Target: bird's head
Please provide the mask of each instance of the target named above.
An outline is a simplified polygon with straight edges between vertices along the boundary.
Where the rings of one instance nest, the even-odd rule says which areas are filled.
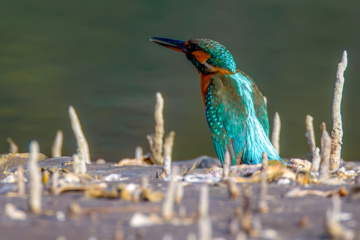
[[[198,70],[202,74],[210,74],[220,72],[220,73],[229,74],[235,73],[237,71],[236,64],[233,57],[230,53],[223,45],[218,42],[212,40],[206,39],[192,39],[187,41],[177,40],[167,38],[151,37],[150,40],[156,43],[174,50],[185,53],[187,57]]]

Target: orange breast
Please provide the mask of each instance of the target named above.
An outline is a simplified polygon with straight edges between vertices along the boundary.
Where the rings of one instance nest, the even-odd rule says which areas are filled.
[[[201,92],[202,94],[204,105],[205,107],[205,99],[207,91],[207,90],[210,84],[210,80],[211,76],[215,75],[213,74],[209,74],[205,75],[200,73]]]

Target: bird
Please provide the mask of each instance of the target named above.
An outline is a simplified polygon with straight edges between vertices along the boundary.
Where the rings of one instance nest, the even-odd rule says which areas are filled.
[[[223,165],[226,152],[229,152],[232,165],[245,164],[253,165],[261,163],[264,151],[270,160],[278,160],[284,163],[274,148],[269,139],[269,123],[266,103],[262,94],[253,79],[245,73],[237,69],[236,62],[228,49],[217,41],[202,38],[192,39],[186,41],[160,37],[150,37],[149,40],[162,46],[184,53],[189,61],[195,66],[199,73],[200,77],[200,86],[207,120],[216,154]]]

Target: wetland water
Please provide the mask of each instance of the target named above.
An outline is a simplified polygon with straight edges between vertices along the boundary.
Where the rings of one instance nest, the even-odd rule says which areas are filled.
[[[0,152],[8,152],[6,137],[12,137],[22,151],[26,151],[30,139],[38,139],[42,152],[49,155],[53,139],[58,128],[64,131],[64,155],[71,155],[76,150],[67,111],[70,104],[77,110],[90,146],[92,158],[103,158],[114,161],[134,155],[135,147],[139,145],[148,150],[146,135],[153,132],[153,112],[156,91],[161,91],[165,99],[165,118],[166,130],[176,130],[174,159],[187,159],[206,154],[215,156],[205,118],[197,72],[182,54],[161,47],[147,41],[150,36],[156,36],[186,39],[203,37],[217,40],[226,46],[234,56],[239,69],[253,77],[263,94],[267,96],[270,125],[275,111],[280,113],[282,123],[281,157],[304,157],[308,149],[304,138],[306,113],[313,116],[319,146],[319,125],[323,121],[331,128],[331,105],[336,68],[344,49],[348,50],[349,63],[346,75],[343,104],[344,138],[343,158],[350,160],[359,159],[358,136],[360,132],[360,100],[358,92],[360,88],[360,33],[358,29],[360,1],[311,1],[291,2],[283,0],[275,1],[231,1],[221,4],[217,1],[158,1],[134,1],[130,2],[114,1],[47,1],[3,0],[0,4],[0,86],[2,90],[0,97]]]

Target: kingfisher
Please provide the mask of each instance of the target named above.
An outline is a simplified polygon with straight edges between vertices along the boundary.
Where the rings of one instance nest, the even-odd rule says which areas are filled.
[[[195,66],[199,73],[202,97],[205,108],[207,121],[211,134],[212,141],[217,155],[222,164],[224,163],[225,153],[229,151],[231,158],[232,165],[241,164],[258,164],[262,162],[262,156],[265,151],[267,153],[269,160],[278,160],[284,163],[272,145],[269,139],[269,124],[266,104],[263,96],[258,87],[250,76],[243,72],[238,70],[234,59],[230,53],[223,45],[216,41],[208,39],[192,39],[185,41],[159,37],[150,37],[151,41],[171,49],[184,53],[189,61]]]

